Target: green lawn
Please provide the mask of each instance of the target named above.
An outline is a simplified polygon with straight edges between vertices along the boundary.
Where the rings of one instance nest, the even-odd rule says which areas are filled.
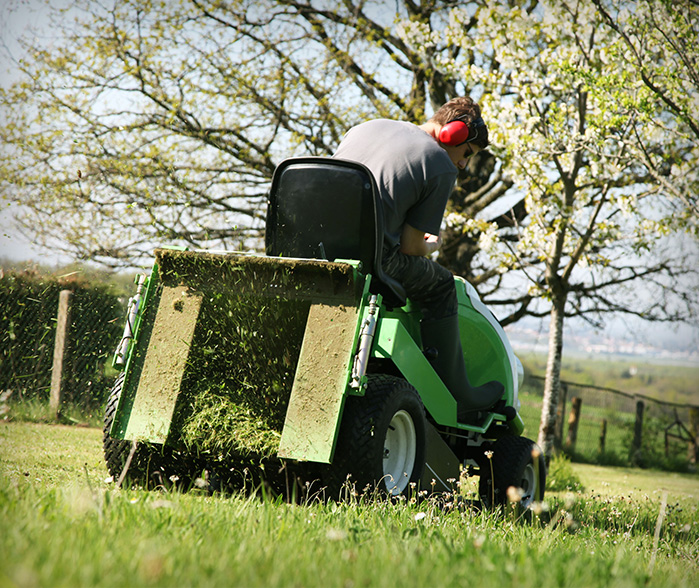
[[[20,423],[0,424],[0,586],[342,586],[464,586],[472,584],[485,587],[699,586],[699,517],[697,512],[698,476],[572,464],[586,488],[584,492],[549,494],[531,523],[511,512],[500,515],[428,501],[389,503],[366,497],[339,504],[312,503],[297,505],[251,496],[211,496],[199,490],[185,494],[116,489],[101,461],[101,431],[94,429]],[[667,503],[657,539],[655,533],[663,499]]]
[[[616,496],[631,496],[641,500],[647,498],[653,501],[658,501],[663,494],[667,493],[669,502],[680,502],[688,506],[699,505],[699,475],[630,468],[609,467],[584,464],[573,464],[574,471],[579,477],[589,495]]]

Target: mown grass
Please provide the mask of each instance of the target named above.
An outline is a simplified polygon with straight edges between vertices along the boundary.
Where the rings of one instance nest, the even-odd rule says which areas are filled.
[[[664,489],[656,494],[650,477],[634,475],[636,471],[573,465],[587,491],[550,493],[545,504],[537,506],[533,521],[512,511],[503,514],[485,513],[453,502],[407,501],[392,503],[361,496],[340,504],[312,501],[298,505],[252,495],[219,496],[197,489],[186,494],[115,489],[102,463],[100,430],[20,423],[0,424],[0,586],[431,586],[436,584],[494,586],[699,586],[699,527],[696,498],[699,494],[696,476],[663,477]],[[658,536],[654,534],[664,496],[667,504]],[[596,490],[607,479],[606,493]]]

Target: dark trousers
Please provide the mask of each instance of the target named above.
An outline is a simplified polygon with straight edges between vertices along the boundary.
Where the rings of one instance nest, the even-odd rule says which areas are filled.
[[[453,274],[441,265],[425,257],[406,255],[401,253],[398,246],[391,248],[384,246],[382,266],[385,273],[399,282],[405,288],[408,298],[420,306],[423,314],[423,320],[431,321],[457,315],[458,305]]]
[[[477,387],[471,387],[467,376],[460,336],[458,314],[458,304],[454,279],[450,271],[425,257],[403,255],[397,248],[389,250],[384,248],[382,265],[385,273],[400,282],[406,290],[408,298],[420,306],[423,314],[421,328],[423,349],[432,349],[437,352],[431,362],[433,367],[457,402],[457,416],[460,422],[465,422],[470,413],[492,407],[502,397],[504,390],[502,383],[492,381]]]

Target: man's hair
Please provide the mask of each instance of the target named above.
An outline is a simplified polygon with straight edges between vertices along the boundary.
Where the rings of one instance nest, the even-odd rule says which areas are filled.
[[[480,106],[469,97],[455,97],[447,102],[434,113],[430,120],[442,126],[454,120],[461,120],[473,129],[472,123],[477,122],[475,128],[477,132],[476,136],[472,139],[466,140],[484,149],[489,145],[488,134],[488,129],[481,117],[481,111]]]

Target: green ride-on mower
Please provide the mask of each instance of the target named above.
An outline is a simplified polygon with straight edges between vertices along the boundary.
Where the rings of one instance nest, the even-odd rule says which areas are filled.
[[[211,485],[260,484],[290,494],[312,487],[329,498],[339,499],[349,487],[360,493],[366,489],[393,496],[415,492],[454,492],[463,472],[479,476],[479,496],[485,507],[506,503],[508,487],[518,487],[523,507],[543,498],[546,470],[543,457],[534,442],[521,436],[524,426],[518,411],[522,369],[501,326],[466,281],[456,276],[461,337],[469,379],[475,386],[495,379],[505,385],[503,398],[494,408],[471,414],[467,422],[457,422],[457,403],[431,365],[431,350],[423,348],[420,332],[421,311],[407,299],[401,286],[381,271],[383,220],[376,184],[370,172],[358,163],[329,158],[310,157],[286,159],[275,172],[269,197],[264,255],[157,248],[152,273],[139,276],[136,295],[130,300],[124,333],[113,362],[120,370],[105,412],[104,448],[107,467],[116,480],[149,487],[174,484],[185,486],[207,479]]]

